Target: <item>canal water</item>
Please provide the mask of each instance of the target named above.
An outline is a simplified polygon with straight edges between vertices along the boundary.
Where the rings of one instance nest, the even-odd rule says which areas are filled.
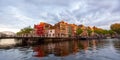
[[[21,41],[23,40],[9,39],[0,39],[0,60],[120,60],[120,39],[111,39],[95,40],[70,40],[58,42],[47,42],[31,43],[34,41],[30,42],[25,43]]]

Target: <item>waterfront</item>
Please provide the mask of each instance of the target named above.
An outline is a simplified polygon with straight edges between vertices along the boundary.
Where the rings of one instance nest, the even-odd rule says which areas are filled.
[[[110,39],[94,40],[70,40],[70,41],[68,40],[60,42],[42,42],[31,44],[30,43],[26,44],[22,43],[22,41],[21,40],[9,39],[1,39],[0,42],[0,60],[119,60],[120,58],[120,39]]]

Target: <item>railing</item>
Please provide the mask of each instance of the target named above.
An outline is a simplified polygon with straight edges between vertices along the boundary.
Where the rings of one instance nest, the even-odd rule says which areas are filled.
[[[39,36],[2,36],[4,37],[0,37],[0,39],[4,39],[11,38],[23,38],[21,39],[28,38],[33,38],[46,39],[72,39],[76,37],[51,37]]]
[[[86,36],[81,36],[69,37],[51,37],[41,36],[29,35],[20,35],[22,36],[18,35],[14,35],[16,36],[0,36],[0,39],[5,38],[40,38],[53,39],[58,39],[62,38],[63,39],[67,39],[65,38],[70,39],[71,37],[71,39],[84,38],[91,38],[89,39],[96,38],[106,38],[108,36],[91,36],[93,37],[89,36],[85,37]],[[120,38],[120,36],[115,36],[115,38]]]

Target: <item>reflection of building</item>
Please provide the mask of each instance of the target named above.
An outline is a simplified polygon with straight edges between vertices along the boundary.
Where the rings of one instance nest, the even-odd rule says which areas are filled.
[[[80,50],[78,45],[79,41],[75,40],[77,41],[73,41],[73,53],[76,53]]]
[[[92,40],[92,46],[94,51],[96,51],[96,40]]]
[[[66,56],[70,54],[71,53],[73,53],[68,50],[70,50],[69,46],[70,47],[69,45],[71,45],[67,42],[60,42],[58,43],[51,43],[40,45],[36,47],[33,47],[33,48],[35,55],[33,56],[40,57],[48,56],[50,54],[54,54],[56,56]]]
[[[82,45],[85,52],[86,54],[89,46],[89,41],[87,40],[83,41],[80,41],[81,45]]]
[[[55,46],[55,56],[66,56],[70,54],[70,53],[69,49],[70,51],[69,45],[71,45],[67,42],[63,42],[61,43],[57,43]]]
[[[79,52],[81,49],[83,52],[83,49],[86,54],[89,49],[90,46],[93,50],[94,52],[96,49],[96,40],[75,40],[73,41],[67,41],[63,42],[49,43],[45,44],[47,43],[34,47],[33,48],[34,52],[36,53],[35,56],[37,57],[41,57],[48,56],[50,54],[54,54],[56,56],[68,56],[70,54],[74,53],[75,54]]]

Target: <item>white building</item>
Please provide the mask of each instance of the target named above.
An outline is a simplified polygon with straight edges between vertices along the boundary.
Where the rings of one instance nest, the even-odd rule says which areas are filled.
[[[5,31],[1,32],[1,33],[7,36],[13,36],[17,35],[13,32],[8,31]]]
[[[55,37],[55,29],[49,29],[48,32],[48,37]]]

